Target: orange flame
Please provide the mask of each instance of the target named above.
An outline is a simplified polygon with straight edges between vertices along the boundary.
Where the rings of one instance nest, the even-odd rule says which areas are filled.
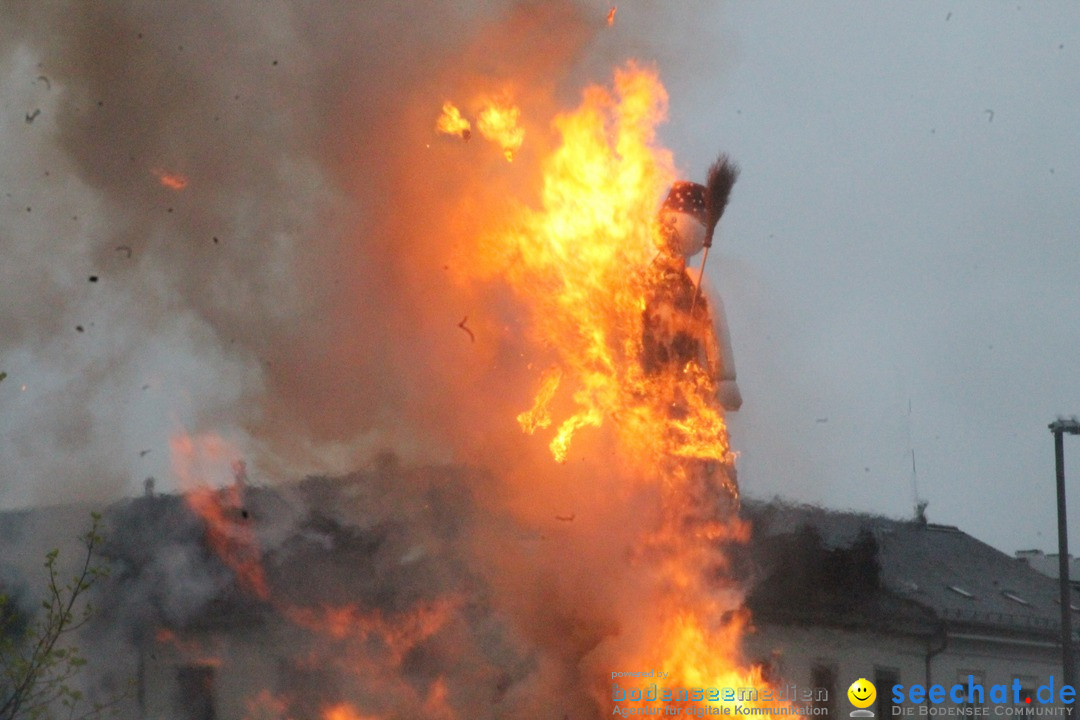
[[[282,608],[285,617],[300,627],[331,639],[334,643],[320,642],[323,652],[310,658],[313,666],[335,665],[364,679],[367,686],[380,686],[387,696],[412,705],[423,712],[414,716],[442,720],[456,717],[447,704],[448,692],[444,678],[437,676],[424,694],[403,680],[399,673],[406,658],[427,640],[441,631],[461,607],[460,598],[445,596],[397,613],[385,613],[379,609],[365,610],[355,605]],[[349,703],[343,702],[322,709],[322,720],[375,719],[382,716],[364,714],[373,710],[382,713],[385,703],[361,710]]]
[[[513,160],[513,156],[523,143],[525,130],[519,126],[520,110],[517,106],[504,104],[498,101],[491,100],[483,107],[477,119],[477,127],[484,137],[500,145],[508,162]]]
[[[456,717],[446,704],[447,690],[445,682],[440,676],[433,682],[423,703],[422,709],[423,713],[422,717],[432,720],[449,720]],[[382,720],[381,716],[362,714],[353,706],[347,703],[341,703],[325,707],[322,712],[322,720]]]
[[[289,720],[287,713],[289,702],[285,697],[275,695],[268,690],[263,689],[253,697],[245,700],[245,713],[242,720]]]
[[[159,628],[155,633],[155,642],[172,647],[186,662],[215,667],[222,667],[220,641],[212,644],[219,646],[215,649],[209,649],[197,640],[180,639],[172,630],[165,628]]]
[[[552,421],[548,407],[561,381],[562,373],[559,367],[553,366],[544,373],[541,380],[541,385],[531,409],[518,415],[517,419],[523,430],[529,434],[533,434],[538,430],[550,426]]]
[[[542,374],[532,407],[517,418],[524,431],[536,434],[554,425],[548,445],[556,461],[563,462],[576,437],[587,430],[613,440],[620,459],[633,469],[630,475],[656,489],[663,505],[659,526],[644,533],[641,572],[651,578],[655,613],[637,638],[624,634],[619,666],[662,668],[670,673],[666,681],[676,687],[744,687],[764,684],[759,672],[740,668],[739,639],[747,624],[746,613],[728,613],[740,603],[733,593],[723,594],[706,579],[707,571],[726,567],[719,542],[745,542],[750,529],[733,514],[737,499],[731,450],[713,371],[707,357],[650,367],[645,360],[645,314],[661,288],[686,276],[683,262],[658,252],[661,235],[655,219],[659,200],[675,178],[671,153],[656,143],[656,127],[666,118],[667,94],[655,73],[631,64],[615,74],[614,90],[588,88],[581,107],[554,120],[562,142],[544,163],[540,209],[522,209],[509,228],[485,239],[474,267],[477,277],[507,281],[525,308],[538,350],[555,358],[554,366]],[[717,349],[710,318],[700,320],[686,311],[679,326],[709,353]]]
[[[446,101],[442,108],[442,112],[436,122],[436,130],[441,133],[445,134],[458,136],[467,141],[471,136],[471,124],[467,119],[463,118],[458,108],[449,101]]]
[[[609,10],[607,16],[607,23],[609,27],[614,25],[617,8],[618,6],[612,5]]]
[[[642,317],[657,249],[654,241],[656,201],[674,178],[670,153],[655,145],[655,127],[666,115],[667,95],[654,74],[632,67],[616,74],[615,95],[599,88],[588,89],[582,109],[555,119],[563,143],[546,162],[541,211],[523,211],[518,226],[488,241],[479,272],[506,277],[530,310],[536,335],[555,345],[560,376],[558,391],[568,393],[576,410],[560,422],[549,445],[557,460],[563,461],[575,435],[585,428],[601,426],[617,417],[615,428],[625,449],[643,466],[655,465],[661,458],[682,457],[727,461],[731,460],[722,414],[715,402],[715,382],[703,368],[688,365],[678,373],[648,374],[642,366]],[[547,405],[555,392],[553,374],[543,378],[534,410],[524,414],[523,425]],[[686,406],[686,412],[674,417],[670,411],[673,401]]]
[[[443,598],[402,614],[388,617],[378,610],[366,612],[354,605],[334,606],[323,606],[317,609],[297,607],[284,609],[286,617],[299,626],[321,633],[338,640],[349,640],[359,643],[373,643],[372,648],[380,649],[391,666],[396,666],[408,651],[424,640],[437,632],[446,622],[458,605],[457,600],[450,598]]]
[[[162,170],[156,170],[154,171],[162,185],[174,191],[180,191],[186,188],[188,184],[188,178],[181,174]]]
[[[323,710],[322,716],[323,720],[381,720],[379,717],[371,715],[361,714],[353,707],[346,703],[343,703],[330,706]]]
[[[234,573],[240,585],[264,600],[269,595],[257,540],[251,523],[244,508],[245,474],[243,463],[230,460],[236,457],[235,451],[221,438],[213,434],[194,437],[181,433],[170,439],[172,467],[188,505],[205,523],[207,544]],[[219,491],[207,485],[207,468],[212,467],[219,469],[227,460],[230,464],[236,480],[233,484]]]

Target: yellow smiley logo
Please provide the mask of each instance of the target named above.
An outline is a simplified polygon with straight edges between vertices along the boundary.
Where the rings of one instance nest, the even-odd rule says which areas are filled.
[[[876,698],[876,689],[874,685],[864,678],[859,678],[849,687],[847,692],[848,698],[852,705],[858,708],[866,708],[873,704]]]

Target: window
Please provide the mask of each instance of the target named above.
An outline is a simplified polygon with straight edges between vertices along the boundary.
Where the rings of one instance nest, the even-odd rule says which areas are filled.
[[[876,708],[876,718],[887,719],[892,717],[894,702],[891,688],[900,682],[899,670],[895,668],[875,666],[874,681],[877,692]]]
[[[815,716],[828,718],[834,715],[835,705],[837,669],[835,665],[830,663],[815,663],[811,669],[811,687],[815,698],[811,703],[811,707],[819,709]],[[817,690],[825,690],[820,695]]]
[[[215,668],[207,664],[184,665],[177,669],[177,695],[175,703],[176,712],[175,717],[181,720],[215,720],[214,700]]]

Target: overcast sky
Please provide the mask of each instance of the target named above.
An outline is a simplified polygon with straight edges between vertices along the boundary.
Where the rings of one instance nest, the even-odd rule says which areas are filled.
[[[669,140],[681,159],[712,143],[725,147],[744,165],[712,276],[725,291],[746,410],[731,422],[745,490],[752,495],[784,497],[903,516],[915,505],[911,453],[914,449],[918,494],[927,501],[930,521],[954,524],[1003,549],[1056,548],[1053,443],[1046,425],[1058,415],[1080,413],[1080,251],[1076,213],[1080,184],[1080,6],[1070,3],[733,3],[709,18],[717,39],[731,48],[730,65],[699,90],[690,74],[667,78],[673,101]],[[1067,442],[1066,467],[1080,480],[1080,438]],[[1075,486],[1074,530],[1080,530],[1080,481]]]
[[[614,28],[606,28],[607,3],[580,3],[589,38],[573,75],[577,83],[609,81],[611,67],[630,57],[656,65],[670,95],[670,119],[660,132],[682,170],[698,181],[718,150],[727,151],[742,167],[708,272],[727,307],[744,407],[729,423],[744,493],[906,517],[921,496],[932,522],[954,524],[1003,550],[1056,548],[1053,446],[1047,424],[1060,414],[1080,413],[1080,246],[1080,6],[1075,3],[783,2],[620,2]],[[170,487],[167,437],[179,427],[213,427],[255,458],[268,439],[244,435],[234,414],[274,386],[262,357],[281,336],[244,335],[246,303],[255,296],[271,327],[305,303],[305,293],[274,283],[320,231],[319,203],[342,187],[322,165],[307,141],[324,133],[342,107],[317,88],[345,83],[362,96],[387,76],[362,34],[339,63],[311,59],[334,47],[330,3],[308,16],[271,14],[240,24],[262,42],[281,42],[281,73],[302,62],[334,76],[294,72],[271,99],[254,105],[206,108],[199,122],[239,122],[229,142],[192,151],[181,144],[199,106],[218,85],[240,104],[263,88],[250,79],[279,65],[276,53],[213,35],[241,12],[178,16],[136,11],[100,22],[117,36],[97,45],[59,12],[32,11],[11,9],[0,49],[0,372],[0,506],[69,500],[90,484],[100,493],[136,492],[148,474]],[[259,152],[274,155],[280,124],[296,139],[273,177],[233,177],[227,167],[214,169],[224,185],[203,201],[235,204],[213,216],[206,210],[177,231],[207,244],[168,252],[170,265],[156,263],[139,243],[166,231],[137,219],[142,211],[173,223],[187,208],[159,188],[131,193],[123,184],[150,176],[152,160],[172,165],[235,154],[241,165]],[[426,31],[390,2],[352,10],[350,21],[419,57],[476,21],[464,10]],[[228,255],[228,264],[211,266],[204,256],[224,216],[234,227],[252,206],[252,222],[273,237],[272,250]],[[192,96],[169,92],[149,120],[128,112],[97,126],[88,113],[112,111],[110,93],[152,93],[185,74],[213,79]],[[108,47],[123,47],[136,33],[160,52],[166,71],[133,78]],[[1080,438],[1066,438],[1066,466],[1072,483],[1074,544],[1080,548]],[[139,172],[125,177],[128,148],[103,139],[120,128],[139,139]],[[142,279],[124,279],[121,291],[101,288],[128,271],[121,245],[133,245]],[[237,303],[233,314],[207,309],[212,299]],[[497,17],[503,4],[481,3],[476,16]],[[231,353],[225,327],[233,331],[248,354]],[[174,121],[169,135],[138,131],[140,121],[159,129]],[[256,280],[244,274],[253,263],[268,263]],[[189,61],[202,42],[212,61]],[[349,78],[352,60],[375,64]],[[374,420],[363,442],[382,437]],[[433,114],[444,97],[431,94]]]

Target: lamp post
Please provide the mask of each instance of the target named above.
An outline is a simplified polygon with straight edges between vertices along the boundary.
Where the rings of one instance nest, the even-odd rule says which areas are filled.
[[[1071,602],[1071,590],[1069,576],[1069,563],[1067,533],[1064,470],[1063,434],[1080,435],[1080,421],[1075,416],[1071,418],[1059,418],[1048,426],[1054,436],[1058,519],[1059,585],[1061,613],[1061,642],[1062,646],[1063,684],[1076,688],[1072,639]]]

